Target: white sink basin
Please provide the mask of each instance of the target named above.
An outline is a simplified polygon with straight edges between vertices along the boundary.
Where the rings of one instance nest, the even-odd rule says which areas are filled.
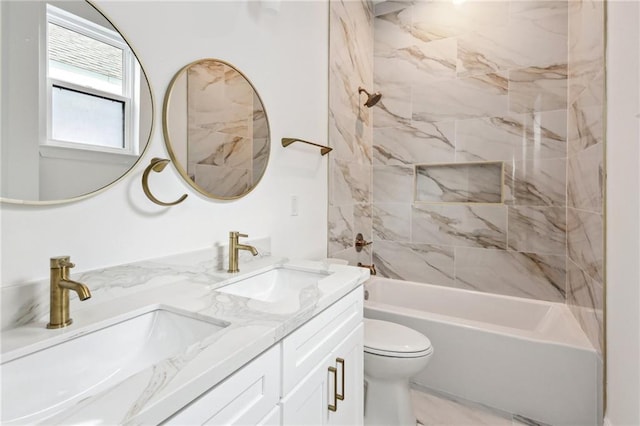
[[[263,302],[274,303],[288,299],[298,297],[300,291],[311,286],[315,286],[319,280],[326,278],[329,274],[328,272],[298,270],[285,267],[276,267],[229,284],[216,290],[220,292],[248,298]]]
[[[135,314],[111,324],[92,330],[72,339],[5,362],[1,365],[2,383],[2,417],[0,423],[31,423],[43,421],[52,415],[76,403],[88,395],[119,382],[134,374],[163,360],[186,351],[190,346],[226,327],[229,323],[191,314],[186,314],[170,308],[156,307],[149,311]]]

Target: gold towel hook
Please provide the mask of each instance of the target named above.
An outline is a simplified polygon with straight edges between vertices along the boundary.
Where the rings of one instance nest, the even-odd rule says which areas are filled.
[[[282,138],[281,141],[283,147],[286,147],[295,142],[301,142],[321,148],[321,155],[323,156],[329,153],[333,148],[308,141],[296,138]]]
[[[177,200],[173,202],[164,202],[157,199],[151,192],[149,188],[148,181],[148,177],[151,171],[158,172],[163,171],[166,166],[171,160],[154,157],[151,160],[149,165],[145,170],[142,176],[142,184],[143,190],[146,196],[153,202],[159,205],[164,206],[171,206],[176,205],[184,201],[188,196],[188,194],[184,194]]]

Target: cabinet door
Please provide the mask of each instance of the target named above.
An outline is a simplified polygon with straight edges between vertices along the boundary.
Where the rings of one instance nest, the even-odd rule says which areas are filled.
[[[328,377],[328,395],[329,403],[334,402],[334,390],[338,395],[336,411],[328,411],[328,425],[363,425],[363,323],[356,327],[335,349],[332,353],[330,362],[337,370],[337,380],[334,389],[333,376]]]
[[[282,400],[283,425],[287,426],[310,425],[335,425],[354,426],[363,425],[363,326],[361,323],[344,339],[336,346],[329,356],[325,357],[312,372],[308,375]],[[329,405],[335,406],[335,411],[329,409]]]
[[[282,424],[291,426],[312,425],[317,426],[327,424],[328,416],[328,402],[327,398],[328,392],[328,368],[330,365],[331,357],[327,356],[319,362],[316,368],[311,371],[297,386],[282,399]]]
[[[363,297],[362,286],[360,286],[285,338],[282,346],[283,358],[283,395],[287,395],[328,355],[362,322],[363,308]]]

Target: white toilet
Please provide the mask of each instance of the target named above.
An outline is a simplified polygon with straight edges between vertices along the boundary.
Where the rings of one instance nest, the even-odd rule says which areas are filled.
[[[396,323],[364,318],[364,373],[366,384],[364,424],[368,426],[373,425],[416,426],[416,418],[413,411],[410,395],[409,379],[425,368],[433,352],[432,344],[427,337],[412,329]]]

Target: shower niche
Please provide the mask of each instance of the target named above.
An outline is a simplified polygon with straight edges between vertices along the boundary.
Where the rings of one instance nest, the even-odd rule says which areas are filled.
[[[480,163],[461,163],[422,165],[415,165],[415,202],[444,203],[483,203],[500,204],[504,202],[503,189],[503,162],[482,162]]]

